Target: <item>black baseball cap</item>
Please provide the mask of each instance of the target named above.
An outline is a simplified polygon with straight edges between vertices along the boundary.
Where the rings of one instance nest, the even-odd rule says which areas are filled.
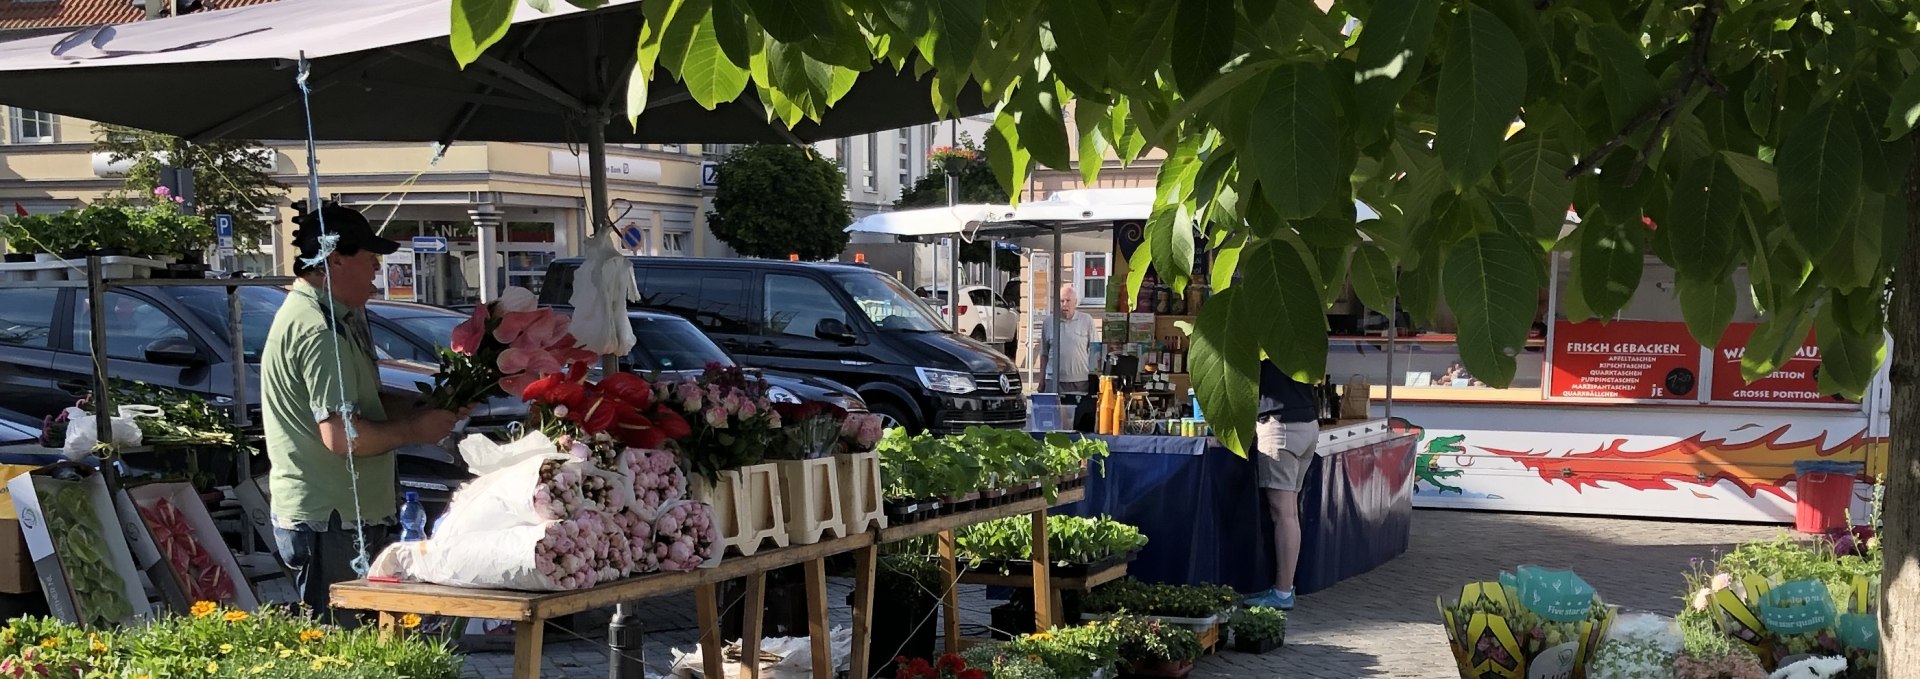
[[[396,252],[400,246],[398,242],[379,236],[364,215],[357,210],[327,202],[318,213],[311,212],[295,217],[294,243],[303,256],[310,257],[318,252],[320,234],[325,233],[339,234],[338,246],[343,249],[353,251],[365,250],[384,255]]]

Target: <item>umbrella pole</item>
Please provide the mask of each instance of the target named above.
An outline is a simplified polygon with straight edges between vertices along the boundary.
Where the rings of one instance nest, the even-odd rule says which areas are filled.
[[[645,671],[643,626],[639,615],[629,602],[619,602],[608,625],[609,679],[644,679]],[[602,229],[611,228],[609,191],[607,173],[606,126],[611,120],[611,113],[604,108],[588,112],[586,136],[590,184],[587,214],[593,228],[585,232],[592,235]],[[612,375],[620,370],[618,356],[606,355],[601,357],[603,375]]]

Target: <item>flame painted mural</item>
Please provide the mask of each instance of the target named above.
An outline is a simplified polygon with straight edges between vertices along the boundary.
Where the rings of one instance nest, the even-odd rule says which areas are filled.
[[[1883,466],[1885,435],[1875,436],[1862,412],[1781,412],[1766,423],[1761,413],[1541,407],[1469,410],[1456,405],[1398,405],[1392,427],[1417,435],[1416,506],[1790,522],[1794,513],[1794,462],[1805,460],[1865,461],[1870,472]],[[1441,421],[1472,425],[1441,428]]]

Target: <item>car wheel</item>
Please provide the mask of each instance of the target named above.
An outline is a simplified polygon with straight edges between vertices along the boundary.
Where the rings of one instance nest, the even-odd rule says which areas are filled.
[[[970,334],[971,338],[982,343],[986,342],[986,333],[982,327],[977,326]]]
[[[906,408],[889,401],[868,398],[870,412],[880,418],[883,428],[904,427],[909,433],[917,433],[921,431],[921,426]]]

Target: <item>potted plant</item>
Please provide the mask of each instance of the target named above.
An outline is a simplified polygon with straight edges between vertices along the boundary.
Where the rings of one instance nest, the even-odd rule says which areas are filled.
[[[949,653],[940,657],[936,662],[930,663],[922,657],[909,657],[901,656],[895,659],[895,679],[985,679],[985,671],[980,668],[970,667],[960,655]]]
[[[875,673],[884,673],[900,656],[927,657],[934,653],[937,626],[933,615],[940,604],[938,593],[943,591],[942,574],[935,562],[919,554],[888,554],[881,557],[876,565],[872,614],[872,639],[869,645],[869,666]]]
[[[1008,658],[1024,658],[1051,669],[1056,679],[1089,679],[1099,675],[1112,676],[1112,672],[1125,666],[1119,651],[1117,630],[1113,626],[1104,624],[1067,627],[1056,627],[1046,631],[1019,636],[1002,646],[1002,655]]]
[[[1111,622],[1119,657],[1128,665],[1122,677],[1185,677],[1191,672],[1202,651],[1198,639],[1190,630],[1154,619],[1131,616],[1115,617]]]
[[[1197,586],[1144,583],[1128,576],[1096,588],[1087,596],[1084,608],[1087,615],[1097,617],[1126,613],[1151,617],[1187,628],[1197,633],[1204,632],[1217,624],[1219,613],[1234,606],[1240,596],[1230,587],[1210,585]]]
[[[1284,645],[1286,618],[1285,611],[1267,607],[1250,607],[1236,613],[1229,624],[1235,650],[1246,653],[1262,654]]]

